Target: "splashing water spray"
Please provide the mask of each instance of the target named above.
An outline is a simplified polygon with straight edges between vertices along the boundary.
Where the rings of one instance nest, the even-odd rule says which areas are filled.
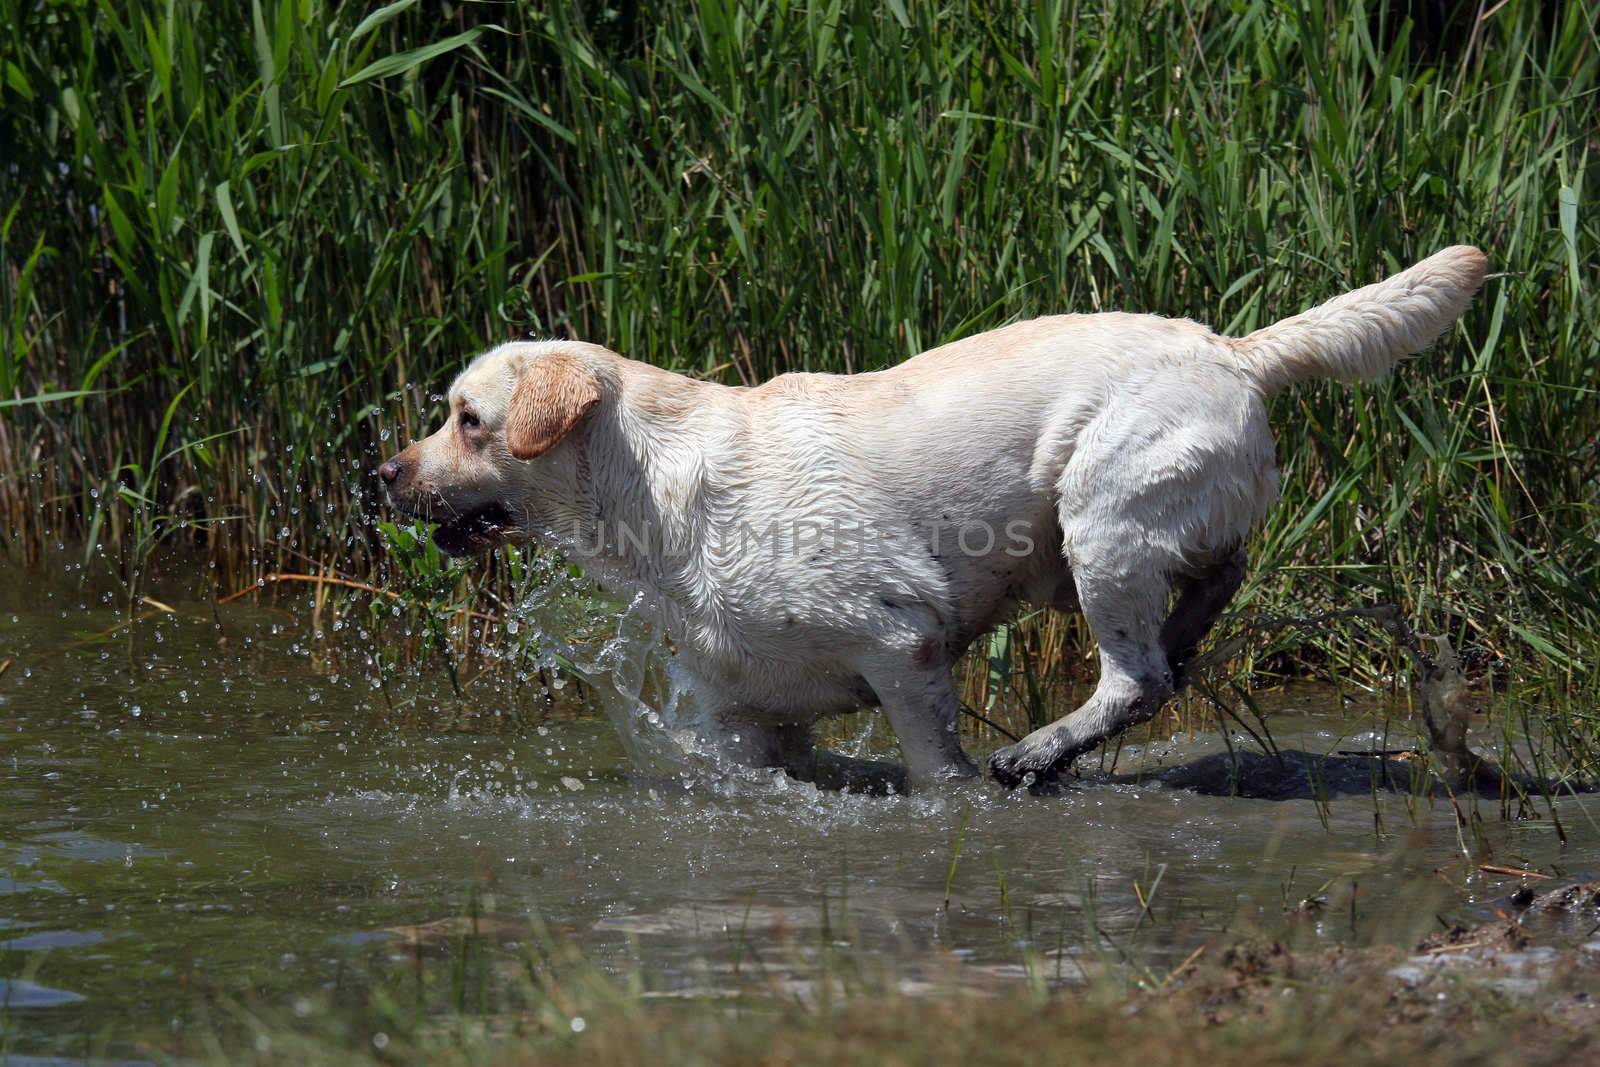
[[[541,553],[533,566],[535,582],[516,608],[513,617],[526,629],[538,668],[573,671],[589,685],[599,706],[613,726],[636,772],[651,778],[685,781],[736,782],[771,781],[771,773],[753,771],[729,760],[705,740],[708,711],[698,702],[688,675],[675,660],[660,614],[640,593],[619,608],[590,578],[575,576],[569,569]]]

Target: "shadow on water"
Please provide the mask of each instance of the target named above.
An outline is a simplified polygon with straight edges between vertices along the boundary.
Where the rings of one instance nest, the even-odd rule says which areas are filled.
[[[1197,658],[1185,673],[1181,684],[1197,684],[1214,704],[1222,706],[1213,689],[1198,678],[1208,664],[1221,664],[1243,647],[1250,632],[1316,628],[1336,619],[1361,620],[1386,633],[1409,661],[1421,719],[1416,747],[1359,751],[1316,752],[1280,749],[1263,721],[1260,734],[1245,727],[1262,750],[1230,750],[1154,771],[1152,777],[1164,784],[1202,794],[1273,800],[1322,800],[1334,796],[1387,792],[1448,797],[1464,794],[1498,798],[1509,808],[1513,801],[1524,818],[1534,797],[1600,792],[1596,781],[1569,775],[1557,780],[1499,765],[1498,761],[1473,748],[1470,739],[1475,708],[1467,682],[1448,637],[1416,634],[1393,604],[1331,611],[1307,618],[1257,618]]]
[[[590,709],[515,699],[485,683],[458,699],[437,672],[419,671],[380,693],[359,632],[317,641],[296,612],[241,603],[220,607],[152,592],[174,609],[134,623],[80,584],[0,576],[0,756],[0,1055],[183,1054],[186,1025],[229,1004],[263,1003],[294,1014],[303,1005],[364,1004],[374,990],[451,989],[469,932],[492,976],[519,970],[531,929],[577,946],[598,967],[664,997],[732,990],[753,979],[804,986],[837,951],[884,963],[914,985],[932,966],[954,967],[964,985],[1078,981],[1110,965],[1168,969],[1220,932],[1266,931],[1319,944],[1415,939],[1443,913],[1482,921],[1516,884],[1479,864],[1593,873],[1600,841],[1589,799],[1566,799],[1566,844],[1548,816],[1502,821],[1489,813],[1464,835],[1461,804],[1401,778],[1393,791],[1371,788],[1373,766],[1338,755],[1418,731],[1380,701],[1352,710],[1325,690],[1295,688],[1264,698],[1279,746],[1333,761],[1277,764],[1271,789],[1221,788],[1214,770],[1273,759],[1220,732],[1125,746],[1114,773],[1046,800],[975,783],[916,797],[841,797],[774,775],[641,776],[610,723]],[[889,751],[885,734],[868,715],[849,727],[861,752]],[[1311,802],[1264,804],[1242,795],[1294,796],[1320,778]]]
[[[1210,796],[1279,801],[1297,800],[1315,802],[1328,799],[1371,795],[1375,792],[1406,794],[1431,793],[1441,787],[1430,769],[1420,763],[1421,754],[1408,752],[1385,756],[1344,753],[1320,753],[1293,749],[1267,753],[1248,751],[1215,753],[1145,776],[1168,787]]]

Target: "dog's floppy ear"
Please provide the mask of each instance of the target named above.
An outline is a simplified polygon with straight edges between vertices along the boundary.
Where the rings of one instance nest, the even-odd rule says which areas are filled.
[[[601,401],[599,381],[586,364],[574,355],[559,352],[531,359],[522,368],[512,395],[505,423],[506,444],[517,460],[529,460],[545,453],[565,437],[588,410]]]

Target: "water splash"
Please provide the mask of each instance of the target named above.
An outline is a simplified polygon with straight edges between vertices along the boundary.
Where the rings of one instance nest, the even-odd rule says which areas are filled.
[[[635,770],[646,777],[689,782],[720,781],[770,782],[772,776],[733,764],[707,741],[710,711],[698,700],[692,681],[671,650],[659,614],[641,593],[620,607],[588,578],[579,578],[549,559],[536,563],[533,586],[514,610],[514,623],[535,652],[534,664],[555,674],[565,668],[576,672],[591,688],[595,701],[615,730]]]

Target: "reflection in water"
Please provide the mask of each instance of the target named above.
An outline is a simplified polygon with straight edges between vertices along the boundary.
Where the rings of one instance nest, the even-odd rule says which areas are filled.
[[[471,688],[463,709],[435,671],[406,680],[401,703],[373,689],[361,648],[318,644],[284,611],[235,603],[221,611],[163,596],[179,610],[118,630],[122,617],[79,591],[0,581],[0,646],[15,665],[0,681],[0,1002],[10,1051],[52,1055],[88,1031],[161,1043],[200,993],[292,1006],[305,997],[359,998],[370,985],[450,955],[468,934],[510,954],[536,924],[659,994],[735,988],[755,956],[771,972],[802,976],[826,946],[844,944],[914,975],[930,957],[958,963],[974,982],[1010,979],[1043,961],[1047,978],[1070,982],[1088,971],[1103,945],[1156,967],[1170,966],[1215,931],[1260,928],[1327,942],[1412,936],[1441,909],[1479,918],[1516,883],[1477,872],[1478,860],[1593,870],[1600,833],[1572,799],[1565,851],[1547,819],[1501,822],[1491,807],[1475,835],[1459,834],[1451,804],[1418,794],[1364,790],[1279,805],[1173,788],[1162,769],[1225,756],[1221,735],[1124,745],[1113,778],[1090,777],[1058,798],[1007,795],[977,782],[926,795],[889,798],[829,795],[776,774],[708,774],[694,757],[640,774],[609,723],[590,713],[507,706],[504,694]],[[1317,753],[1385,747],[1390,733],[1409,743],[1417,731],[1408,721],[1353,717],[1325,694],[1307,689],[1266,699],[1279,745]],[[643,670],[604,644],[563,649],[599,671]],[[648,700],[608,708],[615,718],[656,712]],[[863,718],[862,748],[885,743]],[[667,684],[634,677],[634,694]]]
[[[0,1004],[9,1009],[22,1010],[33,1008],[49,1008],[81,1001],[83,997],[74,993],[53,989],[24,980],[0,978]]]

